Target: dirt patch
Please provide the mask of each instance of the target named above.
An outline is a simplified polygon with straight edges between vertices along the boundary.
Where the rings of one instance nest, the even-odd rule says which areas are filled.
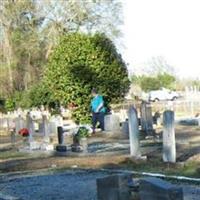
[[[0,163],[0,172],[22,171],[31,170],[41,169],[54,168],[69,168],[73,167],[88,168],[88,167],[93,168],[98,168],[114,166],[116,167],[121,163],[127,158],[127,157],[123,155],[121,156],[112,156],[112,158],[109,156],[101,156],[79,157],[75,158],[71,157],[45,157],[47,158],[42,157],[29,159],[15,160],[11,160]]]

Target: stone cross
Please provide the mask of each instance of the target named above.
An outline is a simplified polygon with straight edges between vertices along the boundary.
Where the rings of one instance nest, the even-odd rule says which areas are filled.
[[[174,116],[174,112],[169,110],[168,110],[163,113],[163,147],[163,161],[166,162],[170,162],[175,163],[176,161],[176,146],[175,139]]]
[[[152,112],[150,103],[148,103],[144,101],[142,101],[141,108],[141,125],[142,131],[146,133],[147,136],[149,136],[153,134],[153,123]]]
[[[128,111],[129,125],[129,134],[130,148],[130,152],[131,156],[132,156],[136,158],[142,157],[141,156],[140,150],[139,137],[139,131],[138,120],[137,113],[136,109],[132,106],[131,106]]]

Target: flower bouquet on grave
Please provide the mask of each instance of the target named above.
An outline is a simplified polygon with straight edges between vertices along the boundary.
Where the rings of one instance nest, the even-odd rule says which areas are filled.
[[[73,135],[73,143],[71,147],[73,152],[81,152],[87,149],[87,138],[90,134],[89,135],[89,130],[84,126],[80,126],[82,127],[79,127],[77,132]]]
[[[18,133],[20,135],[23,137],[28,137],[29,135],[29,130],[27,128],[23,128],[19,130]]]

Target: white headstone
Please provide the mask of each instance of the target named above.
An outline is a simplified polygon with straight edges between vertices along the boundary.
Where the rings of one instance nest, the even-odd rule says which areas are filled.
[[[29,132],[29,136],[28,139],[29,143],[33,141],[33,136],[35,133],[34,124],[33,120],[30,115],[30,113],[28,113],[26,117],[27,128]]]
[[[56,116],[52,116],[49,120],[49,128],[50,134],[57,134],[57,127],[59,126],[63,126],[63,120],[61,116],[57,115]]]
[[[19,130],[26,127],[24,119],[20,116],[22,115],[19,115],[15,120],[15,131],[17,135],[19,131]]]
[[[137,112],[136,110],[132,105],[129,109],[128,113],[129,121],[129,134],[130,148],[130,152],[131,156],[135,157],[136,158],[140,158],[141,156],[139,140],[139,130],[138,121]]]
[[[44,139],[43,137],[44,141],[44,142],[49,143],[50,142],[49,133],[49,127],[47,117],[48,116],[44,115],[42,117],[43,125],[43,129]]]
[[[168,110],[163,113],[163,147],[163,161],[166,162],[170,162],[175,163],[176,161],[176,146],[175,139],[174,116],[174,112]]]
[[[116,132],[114,131],[119,131],[120,129],[120,121],[118,116],[114,114],[109,114],[111,115],[105,115],[104,121],[105,131]]]

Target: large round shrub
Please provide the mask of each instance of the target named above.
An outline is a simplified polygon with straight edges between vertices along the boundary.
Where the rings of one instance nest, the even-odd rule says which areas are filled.
[[[78,121],[83,122],[89,119],[90,107],[90,102],[91,98],[90,94],[92,88],[97,88],[102,95],[103,95],[107,102],[119,102],[123,98],[129,87],[129,80],[126,66],[121,56],[117,51],[112,41],[103,34],[88,35],[77,33],[71,33],[73,34],[68,34],[61,38],[59,45],[55,49],[52,54],[45,72],[44,79],[45,82],[49,87],[54,97],[54,99],[65,105],[71,104],[76,105],[76,109],[73,112],[73,117]]]

